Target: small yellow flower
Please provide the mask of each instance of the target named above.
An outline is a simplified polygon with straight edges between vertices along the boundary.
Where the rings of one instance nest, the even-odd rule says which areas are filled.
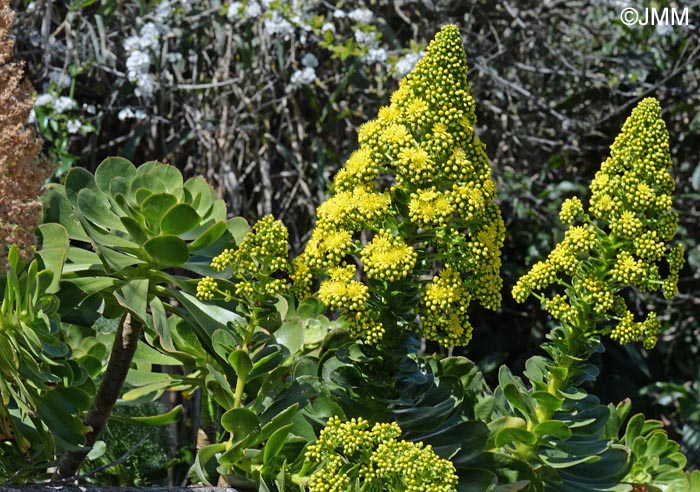
[[[455,212],[455,208],[448,195],[433,188],[417,190],[411,197],[409,204],[409,216],[412,222],[423,228],[436,227],[446,224]]]

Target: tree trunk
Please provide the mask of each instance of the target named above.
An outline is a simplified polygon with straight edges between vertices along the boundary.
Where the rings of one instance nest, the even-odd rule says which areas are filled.
[[[123,318],[117,331],[107,367],[95,398],[94,407],[87,415],[84,423],[92,429],[86,435],[86,442],[84,447],[79,450],[65,452],[53,479],[63,479],[72,477],[76,475],[90,450],[103,430],[115,404],[120,395],[121,390],[131,364],[143,327],[140,321],[126,314]]]

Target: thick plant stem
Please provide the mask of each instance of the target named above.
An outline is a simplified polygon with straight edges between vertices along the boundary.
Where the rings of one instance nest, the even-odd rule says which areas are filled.
[[[249,348],[258,320],[258,310],[254,309],[249,320],[243,344],[241,348],[248,355]],[[233,408],[240,408],[242,405],[242,398],[247,378],[247,374],[243,377],[240,373],[237,378],[234,394]]]
[[[126,314],[122,319],[114,341],[108,364],[94,401],[94,407],[89,413],[84,423],[92,429],[87,433],[85,446],[79,450],[65,452],[53,479],[65,479],[76,475],[92,447],[103,430],[115,404],[119,396],[133,358],[143,327],[141,322]]]

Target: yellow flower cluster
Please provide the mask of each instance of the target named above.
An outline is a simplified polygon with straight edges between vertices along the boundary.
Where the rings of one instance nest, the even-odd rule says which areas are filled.
[[[613,308],[615,297],[613,292],[607,283],[595,277],[591,276],[583,280],[580,289],[580,300],[588,304],[593,311],[599,314],[605,313]]]
[[[405,77],[391,97],[391,104],[380,109],[377,119],[361,125],[358,134],[359,147],[335,176],[333,194],[317,209],[317,225],[293,272],[296,292],[307,293],[312,278],[320,280],[319,294],[331,307],[343,306],[340,283],[328,278],[332,270],[348,260],[358,264],[362,276],[352,281],[368,285],[370,300],[349,305],[370,305],[367,309],[350,309],[346,303],[341,311],[353,333],[363,332],[366,342],[389,328],[389,320],[414,318],[416,313],[396,312],[385,283],[416,283],[427,273],[449,268],[458,273],[465,299],[473,299],[490,309],[496,309],[501,302],[500,253],[505,233],[500,211],[494,201],[495,187],[484,145],[474,134],[475,104],[468,91],[466,59],[458,27],[449,24],[438,33],[413,71]],[[445,337],[444,329],[435,324],[426,329],[415,329],[445,341],[467,343],[472,333],[465,312],[456,317],[442,312],[440,326],[449,327],[451,336]],[[392,284],[393,292],[405,292],[411,288]],[[415,306],[406,305],[403,309],[412,310]],[[423,316],[429,322],[435,317]]]
[[[669,272],[667,277],[662,284],[662,288],[664,293],[664,297],[668,299],[675,297],[678,293],[678,287],[679,273],[684,263],[684,250],[682,245],[679,243],[673,246],[667,257],[667,261],[669,266]]]
[[[580,199],[576,197],[572,197],[565,200],[562,204],[559,216],[562,223],[566,225],[572,224],[578,219],[583,217],[584,213],[583,205]]]
[[[409,204],[409,216],[411,221],[421,227],[425,228],[438,227],[446,224],[453,215],[455,211],[455,207],[448,194],[439,191],[434,187],[418,190],[411,197]]]
[[[369,299],[369,288],[362,283],[353,279],[356,274],[356,267],[349,265],[345,265],[332,268],[329,272],[329,278],[323,281],[319,288],[318,294],[321,301],[328,306],[334,309],[353,312],[362,311],[366,308],[366,303]]]
[[[543,298],[542,303],[543,308],[555,318],[568,325],[573,325],[576,321],[577,311],[568,303],[568,297],[560,294],[558,294],[549,299],[547,298]]]
[[[418,255],[413,248],[405,243],[401,237],[392,235],[390,230],[381,230],[361,251],[360,256],[368,278],[390,282],[407,277],[413,270]]]
[[[669,171],[671,164],[667,130],[662,119],[659,103],[653,98],[642,100],[624,124],[621,132],[612,145],[610,157],[605,160],[590,186],[591,198],[587,213],[578,198],[566,199],[559,214],[563,223],[570,225],[563,240],[553,249],[546,261],[538,263],[513,286],[513,298],[520,303],[534,293],[552,315],[566,323],[586,324],[578,328],[595,330],[598,323],[616,321],[609,336],[621,343],[640,340],[649,348],[656,342],[659,325],[654,312],[642,323],[636,323],[617,292],[631,285],[645,291],[654,291],[661,285],[667,299],[677,293],[678,274],[683,264],[683,249],[680,244],[668,245],[674,236],[678,217],[671,207],[674,183]],[[559,294],[548,300],[544,290],[553,284],[560,284],[566,287],[567,300]],[[662,258],[668,263],[668,277],[662,280],[659,273]],[[583,225],[571,225],[580,220]]]
[[[218,290],[218,286],[216,282],[212,277],[207,276],[199,280],[196,290],[196,295],[199,299],[206,300],[213,300]]]
[[[351,492],[358,482],[362,490],[381,492],[455,492],[458,480],[453,463],[439,457],[430,447],[422,444],[399,440],[401,429],[396,423],[378,423],[369,429],[369,422],[362,418],[343,422],[335,416],[330,418],[325,428],[321,432],[317,442],[308,447],[305,457],[307,461],[319,466],[311,476],[309,482],[309,492]]]
[[[610,334],[611,338],[622,344],[642,341],[645,348],[650,349],[654,347],[656,343],[658,335],[661,330],[661,325],[656,317],[656,313],[651,311],[644,322],[634,322],[632,313],[627,311],[619,321]]]
[[[467,345],[472,335],[472,329],[467,312],[471,298],[463,285],[463,281],[459,273],[450,267],[446,267],[431,282],[424,286],[421,295],[421,314],[422,326],[421,335],[431,340],[435,340],[444,346]]]
[[[275,295],[285,292],[286,282],[281,279],[272,277],[275,273],[287,271],[288,241],[288,231],[281,221],[275,219],[271,216],[267,216],[257,221],[252,230],[247,233],[236,249],[227,248],[220,254],[211,260],[211,269],[220,272],[224,272],[230,269],[232,273],[232,279],[235,283],[234,292],[236,296],[249,297]],[[217,285],[213,278],[205,277],[199,281],[197,288],[197,297],[204,300],[212,300],[217,292],[229,297],[232,293],[217,290]]]

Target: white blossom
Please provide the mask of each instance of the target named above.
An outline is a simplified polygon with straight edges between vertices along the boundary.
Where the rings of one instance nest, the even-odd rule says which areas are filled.
[[[659,36],[664,36],[668,35],[672,33],[674,29],[672,25],[668,23],[657,23],[655,26],[655,33]]]
[[[151,64],[151,58],[148,53],[141,51],[133,51],[126,60],[126,64],[129,80],[133,82],[133,79],[137,78],[140,73],[148,71]]]
[[[304,85],[308,85],[312,83],[316,80],[316,73],[313,67],[306,67],[301,70],[296,70],[292,75],[290,79],[290,83],[287,89],[289,91],[296,89]]]
[[[269,35],[273,36],[278,35],[282,36],[287,41],[295,31],[294,26],[286,19],[281,16],[278,11],[273,11],[271,17],[264,20],[264,26]]]
[[[243,8],[243,4],[238,1],[229,4],[227,12],[227,18],[229,21],[233,21],[238,18]]]
[[[118,118],[120,121],[124,121],[128,119],[130,119],[134,117],[134,113],[132,109],[128,107],[121,109],[118,114]]]
[[[347,15],[348,17],[358,23],[365,24],[370,24],[373,19],[373,13],[369,10],[365,8],[360,8],[350,11]]]
[[[82,126],[81,122],[77,119],[67,120],[66,127],[67,129],[70,134],[75,134],[79,132]]]
[[[343,18],[347,16],[346,12],[341,9],[335,9],[333,13],[333,17],[338,18]]]
[[[53,100],[53,106],[54,112],[59,114],[77,108],[77,102],[72,98],[65,96],[61,96]]]
[[[385,62],[387,58],[387,51],[383,48],[371,48],[362,58],[364,62],[369,63],[381,62]]]
[[[319,63],[317,58],[316,57],[316,56],[311,53],[307,53],[301,58],[301,63],[304,67],[308,67],[315,68],[317,67]]]
[[[394,67],[394,71],[396,75],[400,78],[404,76],[410,72],[414,67],[419,60],[423,57],[424,51],[419,52],[411,52],[405,55],[397,61]]]
[[[173,53],[168,53],[168,61],[171,63],[176,63],[182,60],[183,59],[183,55],[181,53],[177,52],[171,52]]]
[[[149,73],[141,73],[139,77],[134,80],[136,87],[134,90],[134,94],[138,97],[148,98],[152,97],[157,85],[154,75]]]
[[[334,24],[330,22],[327,22],[322,25],[321,30],[323,32],[329,31],[335,33],[336,31],[335,25]]]
[[[56,87],[60,89],[64,89],[70,87],[72,80],[70,76],[64,72],[53,71],[49,73],[49,79]]]
[[[354,32],[355,41],[362,45],[375,46],[377,42],[376,37],[374,32],[366,32],[359,29]]]
[[[260,5],[255,1],[251,1],[246,4],[243,14],[246,20],[250,19],[254,19],[258,17],[262,14],[262,9]]]
[[[55,99],[53,95],[46,93],[48,94],[42,94],[37,97],[35,102],[34,104],[35,106],[44,107],[52,107]]]
[[[142,50],[157,50],[159,47],[160,31],[159,26],[152,22],[148,22],[140,29],[139,34],[139,45]]]
[[[171,15],[172,11],[172,6],[170,0],[164,0],[158,4],[155,11],[153,15],[154,20],[159,24],[164,25]]]
[[[133,110],[129,107],[124,107],[118,114],[118,118],[121,122],[129,119],[133,119],[140,120],[146,119],[147,115],[142,109]]]

